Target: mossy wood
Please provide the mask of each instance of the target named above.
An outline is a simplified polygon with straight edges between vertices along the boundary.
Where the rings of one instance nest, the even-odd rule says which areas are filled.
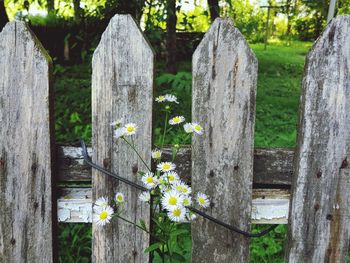
[[[145,161],[150,167],[151,163],[150,155],[152,144],[152,112],[153,90],[153,77],[154,71],[153,66],[154,54],[131,15],[116,15],[111,20],[101,39],[99,44],[93,55],[92,68],[92,89],[93,161],[111,171],[130,180],[141,184],[137,171],[148,171],[130,147],[123,141],[113,139],[113,127],[109,124],[118,119],[123,118],[125,122],[131,122],[138,125],[137,133],[134,138],[134,142],[141,156],[145,157]],[[93,247],[92,262],[137,262],[141,263],[148,262],[149,255],[143,252],[149,245],[149,235],[133,225],[120,220],[116,220],[102,228],[98,228],[93,223]],[[117,192],[123,192],[127,201],[123,207],[123,217],[137,223],[142,218],[149,227],[150,208],[148,204],[141,203],[138,199],[140,191],[135,189],[101,173],[93,170],[92,175],[93,193],[93,200],[102,196],[114,197]]]
[[[317,263],[322,262],[337,263],[346,262],[349,247],[350,219],[350,114],[350,16],[340,16],[333,19],[316,42],[307,57],[302,87],[302,93],[300,107],[300,116],[298,142],[298,148],[296,152],[295,173],[289,219],[289,242],[286,262],[304,262]]]
[[[257,75],[257,61],[255,56],[242,35],[233,25],[232,20],[217,18],[197,48],[193,56],[193,76],[192,121],[200,123],[206,132],[201,136],[194,136],[192,143],[192,183],[193,191],[206,193],[210,197],[211,203],[206,212],[225,222],[236,226],[245,231],[249,231],[252,205],[253,162],[254,138],[255,106]],[[227,230],[207,220],[199,218],[192,223],[192,262],[209,262],[214,263],[237,262],[248,262],[249,256],[249,239],[239,234]]]
[[[7,24],[0,34],[0,259],[0,263],[17,262],[38,262],[47,263],[53,261],[53,222],[56,218],[55,201],[52,197],[52,153],[51,149],[53,134],[51,115],[51,87],[50,83],[51,61],[46,52],[38,41],[23,22],[14,21]]]

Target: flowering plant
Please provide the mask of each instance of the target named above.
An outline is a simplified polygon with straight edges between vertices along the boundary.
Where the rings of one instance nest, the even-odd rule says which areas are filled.
[[[183,234],[187,234],[188,230],[179,229],[178,225],[185,222],[189,222],[195,219],[196,215],[191,211],[190,207],[196,205],[202,208],[207,208],[209,205],[209,198],[203,193],[192,193],[192,189],[182,180],[176,171],[176,166],[174,162],[181,145],[177,143],[172,146],[172,161],[162,161],[164,142],[168,130],[176,128],[179,133],[185,133],[187,136],[203,134],[203,129],[198,123],[186,123],[183,116],[174,116],[169,119],[171,113],[171,103],[178,103],[177,98],[173,95],[168,94],[166,95],[157,97],[155,101],[164,105],[165,118],[164,129],[161,141],[161,145],[154,149],[150,154],[155,164],[156,169],[152,170],[146,163],[137,150],[132,137],[137,133],[138,127],[136,123],[124,123],[123,120],[118,120],[110,124],[113,126],[115,140],[123,140],[137,155],[144,164],[148,171],[139,171],[138,173],[144,186],[147,191],[143,191],[139,196],[140,202],[145,202],[151,205],[151,219],[156,227],[151,230],[147,227],[145,221],[140,218],[139,225],[123,217],[122,212],[122,207],[125,201],[123,193],[117,192],[112,204],[108,202],[108,197],[101,197],[96,200],[93,209],[94,214],[93,220],[96,225],[101,227],[108,223],[115,217],[135,225],[148,233],[153,237],[154,243],[144,251],[154,253],[155,250],[163,258],[168,255],[171,263],[173,257],[182,257],[175,252],[172,245],[178,236]]]

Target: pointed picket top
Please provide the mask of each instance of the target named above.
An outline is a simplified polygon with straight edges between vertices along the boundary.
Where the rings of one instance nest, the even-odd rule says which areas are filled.
[[[286,262],[345,262],[348,253],[350,225],[349,221],[350,213],[350,169],[349,165],[350,157],[350,30],[350,16],[339,16],[330,23],[314,45],[307,57],[302,87],[298,141],[298,148],[296,152],[295,173],[289,218],[290,222],[288,250]]]
[[[133,151],[122,141],[113,139],[113,127],[109,124],[118,119],[123,119],[127,123],[134,123],[138,126],[137,133],[134,137],[134,142],[138,149],[140,155],[144,157],[149,167],[151,163],[150,155],[152,144],[152,114],[154,59],[153,52],[131,15],[116,15],[111,20],[101,39],[93,57],[92,68],[92,111],[93,133],[92,143],[93,151],[93,161],[116,173],[141,184],[137,171],[146,171],[146,167],[141,162]],[[143,252],[149,245],[149,235],[134,226],[121,220],[117,220],[100,229],[93,223],[93,247],[92,262],[148,262],[149,255]],[[144,219],[149,227],[150,215],[150,207],[146,204],[142,204],[138,199],[140,191],[96,171],[93,171],[93,200],[104,195],[111,200],[117,192],[121,192],[126,196],[122,216],[138,224],[140,219]]]
[[[39,42],[29,29],[24,22],[15,21],[6,24],[0,34],[0,170],[0,262],[53,262],[53,239],[52,232],[54,216],[52,194],[52,147],[53,130],[52,113],[51,88],[50,84],[51,72],[51,60]]]
[[[233,25],[232,20],[217,18],[206,34],[193,55],[193,76],[192,121],[200,123],[204,129],[204,134],[200,136],[194,136],[192,144],[192,185],[194,192],[202,192],[208,194],[212,202],[208,213],[230,224],[238,226],[243,230],[249,230],[251,210],[253,170],[254,127],[255,115],[255,100],[257,76],[257,60],[241,33]],[[247,262],[249,257],[249,239],[231,232],[203,219],[197,219],[192,226],[192,237],[193,243],[192,262]]]

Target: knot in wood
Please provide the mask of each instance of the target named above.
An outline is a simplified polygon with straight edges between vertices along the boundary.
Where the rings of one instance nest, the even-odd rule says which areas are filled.
[[[314,207],[315,211],[318,211],[320,207],[320,205],[319,204],[315,204]]]
[[[321,178],[322,174],[322,172],[320,171],[318,172],[317,172],[316,176],[317,178]]]
[[[234,169],[236,172],[239,168],[239,166],[237,165],[236,166],[235,164]]]
[[[136,164],[135,163],[132,167],[132,171],[135,175],[138,171],[138,165]]]
[[[109,169],[111,165],[111,159],[109,158],[105,158],[103,161],[103,165],[105,169]]]
[[[331,214],[327,214],[326,217],[326,219],[331,221],[333,219],[333,215]]]
[[[344,169],[348,167],[349,164],[346,157],[343,161],[341,166],[340,169]]]
[[[13,237],[10,241],[11,245],[15,245],[16,241]]]
[[[210,174],[209,172],[210,177],[214,177],[215,175],[214,171],[212,170],[210,170]]]
[[[37,170],[38,165],[37,164],[36,162],[33,162],[31,166],[32,175],[33,174],[35,174]]]

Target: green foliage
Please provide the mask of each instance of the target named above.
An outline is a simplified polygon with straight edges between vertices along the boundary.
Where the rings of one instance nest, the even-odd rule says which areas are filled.
[[[58,64],[54,69],[55,75],[54,91],[55,97],[55,121],[56,141],[63,143],[73,143],[82,138],[88,142],[90,142],[92,129],[91,122],[91,83],[90,78],[91,74],[89,65],[72,66],[64,68]]]
[[[167,73],[160,74],[160,76],[156,78],[157,96],[169,93],[176,95],[180,104],[172,104],[172,112],[176,112],[177,115],[181,115],[185,117],[186,121],[190,122],[191,118],[191,108],[192,80],[192,76],[190,72],[179,71],[176,75]],[[155,111],[157,114],[155,118],[154,131],[154,140],[157,145],[161,144],[160,139],[163,132],[163,127],[164,113],[161,109],[162,105],[157,103],[153,106],[155,106]],[[165,144],[174,144],[182,142],[190,143],[190,137],[188,137],[183,133],[179,133],[175,130],[170,130],[166,139]]]
[[[229,16],[233,19],[235,25],[241,32],[247,40],[253,43],[257,42],[261,42],[264,40],[265,28],[266,12],[259,8],[257,8],[248,0],[242,1],[232,1],[232,8],[228,8],[227,12]]]
[[[280,225],[275,229],[265,236],[261,238],[252,238],[251,241],[250,259],[249,262],[252,263],[284,263],[284,242],[286,238],[286,232],[287,228],[286,225]],[[269,226],[263,225],[253,225],[253,232],[258,232],[264,230]]]
[[[91,254],[91,247],[92,231],[91,224],[58,224],[58,243],[59,247],[58,254],[60,263],[84,263],[90,262]]]

